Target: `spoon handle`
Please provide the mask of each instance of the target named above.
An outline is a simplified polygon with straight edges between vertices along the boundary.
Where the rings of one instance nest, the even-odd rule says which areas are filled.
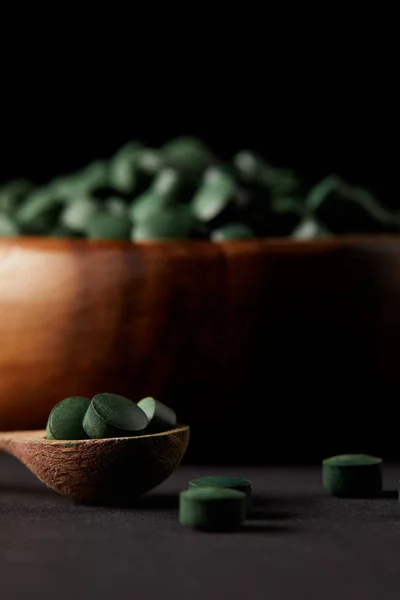
[[[12,442],[13,438],[13,432],[0,432],[0,451],[3,451],[8,453],[12,453],[11,450],[10,446]]]
[[[8,442],[14,437],[14,432],[11,432],[7,431],[5,432],[0,432],[0,444]]]

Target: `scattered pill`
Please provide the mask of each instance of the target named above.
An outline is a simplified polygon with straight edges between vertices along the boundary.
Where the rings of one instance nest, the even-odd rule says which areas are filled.
[[[85,439],[88,437],[83,428],[82,423],[83,419],[90,404],[90,399],[79,396],[74,396],[64,399],[55,405],[49,415],[46,428],[46,439],[69,440],[74,440]]]
[[[363,454],[346,454],[326,458],[322,463],[322,483],[326,491],[335,496],[342,497],[366,497],[378,495],[382,489],[382,459],[377,457]]]
[[[246,497],[245,493],[231,489],[214,487],[198,487],[200,488],[186,490],[180,493],[179,504],[179,522],[183,525],[198,529],[212,531],[228,531],[237,529],[245,519],[246,515]]]
[[[173,409],[158,401],[151,397],[147,397],[139,401],[136,405],[144,411],[148,419],[149,423],[146,433],[155,433],[169,430],[176,427],[177,419],[176,414]]]
[[[247,509],[249,510],[251,506],[252,482],[244,478],[227,476],[206,476],[189,481],[189,489],[198,489],[202,487],[214,487],[230,489],[242,492],[246,494],[246,499]]]
[[[148,419],[145,413],[132,401],[120,395],[108,393],[103,393],[94,396],[86,413],[83,420],[83,427],[85,431],[90,438],[104,438],[134,436],[142,434],[148,426]]]

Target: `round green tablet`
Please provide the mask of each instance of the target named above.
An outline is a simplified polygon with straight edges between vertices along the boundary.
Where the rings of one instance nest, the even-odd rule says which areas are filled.
[[[80,190],[81,194],[89,194],[95,190],[107,186],[108,182],[109,165],[107,160],[97,160],[90,163],[79,172],[77,174],[77,182],[80,181],[76,188]]]
[[[378,495],[382,489],[382,459],[377,457],[363,454],[344,454],[325,459],[322,463],[322,483],[326,491],[335,496],[342,497],[366,497]]]
[[[67,204],[60,217],[61,224],[74,231],[81,232],[85,232],[87,228],[96,215],[100,212],[100,205],[96,200],[90,197],[83,196],[76,198]]]
[[[255,237],[253,232],[250,227],[244,224],[238,223],[231,223],[213,231],[211,234],[211,240],[215,242],[219,242],[228,240],[249,239]]]
[[[4,212],[8,214],[13,213],[18,207],[23,199],[34,187],[33,183],[26,180],[13,180],[0,187],[0,212]]]
[[[138,168],[145,173],[151,175],[155,175],[162,166],[162,159],[160,153],[157,149],[144,147],[140,151],[138,157]]]
[[[131,142],[119,150],[110,161],[108,177],[109,177],[109,184],[118,192],[125,194],[132,194],[135,190],[137,182],[137,169],[138,157],[140,152],[141,146],[138,142]]]
[[[203,182],[192,199],[192,207],[194,215],[201,221],[208,222],[212,220],[220,214],[228,205],[234,196],[237,186],[235,179],[228,173],[215,167],[211,167],[205,171]]]
[[[164,161],[169,165],[179,169],[192,171],[200,173],[212,162],[213,156],[207,146],[199,139],[189,136],[184,136],[174,139],[168,142],[162,147],[161,152]]]
[[[148,425],[148,419],[145,413],[133,402],[127,398],[119,395],[107,393],[103,393],[95,396],[92,400],[83,420],[83,427],[88,436],[95,439],[102,438],[123,437],[134,436],[142,434]]]
[[[134,223],[139,223],[146,220],[158,212],[161,208],[165,206],[167,202],[167,197],[152,189],[148,189],[134,199],[129,208],[129,213],[131,218]]]
[[[182,239],[189,238],[197,223],[197,221],[191,211],[189,206],[183,205],[175,205],[168,207],[164,207],[153,213],[136,225],[132,231],[132,241],[138,241],[160,239]]]
[[[15,214],[15,218],[17,222],[23,229],[25,233],[40,234],[45,234],[54,227],[58,219],[60,213],[63,207],[63,202],[54,196],[53,192],[50,188],[39,188],[31,192],[24,200]]]
[[[99,213],[93,217],[87,228],[87,235],[89,239],[122,240],[129,240],[131,232],[132,226],[130,219],[126,215],[105,213]]]
[[[9,216],[0,212],[0,237],[18,236],[19,230],[17,226]]]
[[[87,439],[87,436],[82,425],[83,419],[91,401],[86,397],[74,396],[65,399],[55,405],[50,413],[47,423],[46,430],[46,439],[71,440]]]
[[[111,197],[106,200],[104,204],[107,212],[113,215],[124,216],[129,219],[128,209],[128,205],[125,201],[118,197]]]
[[[179,181],[179,175],[177,170],[170,168],[164,168],[159,171],[155,177],[151,187],[155,192],[165,196],[165,195],[170,196],[174,191]]]
[[[179,510],[179,522],[183,525],[203,530],[214,531],[227,531],[237,529],[244,520],[246,516],[246,496],[244,492],[231,489],[214,487],[200,487],[187,490],[180,493]]]
[[[240,477],[222,476],[207,476],[189,481],[189,489],[197,489],[203,487],[215,487],[227,489],[231,489],[242,492],[246,494],[246,500],[247,508],[250,509],[251,503],[252,483],[248,480]]]
[[[300,222],[292,232],[291,237],[300,240],[304,240],[317,238],[328,237],[330,233],[318,220],[313,217],[306,217],[300,221]]]
[[[84,234],[80,232],[76,231],[73,230],[66,226],[62,224],[58,224],[50,231],[48,235],[51,237],[64,238],[71,238],[84,237]]]
[[[249,150],[242,150],[235,155],[233,163],[238,172],[239,176],[245,181],[249,183],[256,183],[276,194],[289,193],[298,187],[299,183],[295,174],[292,170],[274,167],[266,162],[262,157]]]
[[[170,430],[176,427],[177,419],[176,414],[173,409],[158,401],[151,397],[147,397],[139,401],[137,405],[139,407],[145,412],[149,422],[147,433],[153,433]]]

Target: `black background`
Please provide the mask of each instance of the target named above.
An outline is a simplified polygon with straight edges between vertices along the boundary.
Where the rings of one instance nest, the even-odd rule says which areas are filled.
[[[18,106],[9,106],[0,120],[0,127],[3,147],[0,176],[3,181],[13,177],[27,177],[39,183],[59,174],[77,169],[96,158],[108,157],[130,139],[139,139],[150,146],[157,146],[176,135],[195,135],[200,137],[217,152],[228,159],[238,149],[250,148],[262,153],[272,164],[293,168],[308,182],[312,183],[330,173],[337,173],[349,181],[370,187],[385,204],[395,207],[400,206],[398,201],[396,160],[391,146],[395,141],[390,134],[393,123],[393,115],[388,108],[384,113],[382,104],[359,104],[356,95],[353,99],[323,100],[319,105],[280,103],[275,98],[263,105],[262,98],[252,104],[249,98],[237,99],[236,105],[223,96],[214,108],[204,105],[207,114],[200,112],[197,118],[181,112],[172,106],[159,114],[152,114],[152,107],[144,105],[131,109],[122,101],[99,106],[89,94],[79,103],[75,98],[72,104],[56,98],[50,105],[39,103],[22,114],[18,113]],[[200,100],[194,105],[198,108],[202,105]],[[226,109],[223,100],[230,105]]]
[[[155,23],[141,18],[129,34],[112,26],[112,13],[107,29],[100,27],[87,30],[82,23],[72,28],[31,29],[21,52],[14,52],[18,40],[7,30],[0,43],[4,48],[0,81],[0,133],[1,147],[0,182],[19,175],[39,182],[80,167],[97,157],[108,157],[127,141],[137,138],[153,147],[176,135],[190,134],[199,136],[226,158],[245,146],[259,151],[274,164],[293,168],[307,181],[313,182],[333,171],[351,182],[369,186],[386,205],[399,206],[397,187],[398,94],[396,88],[393,32],[389,15],[346,14],[339,28],[334,18],[344,16],[339,14],[303,16],[301,24],[296,22],[297,14],[269,15],[269,20],[249,8],[220,29],[216,13],[211,20],[206,10],[197,12],[198,29],[182,26],[176,33],[168,19],[162,32],[162,14]],[[123,20],[121,15],[118,24],[121,29]]]

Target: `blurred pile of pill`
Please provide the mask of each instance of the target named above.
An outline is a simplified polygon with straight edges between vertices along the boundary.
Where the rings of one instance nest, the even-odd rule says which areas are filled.
[[[15,180],[0,186],[0,237],[24,235],[117,240],[208,239],[214,242],[259,237],[291,237],[295,239],[307,239],[334,235],[399,231],[400,214],[388,210],[366,189],[348,184],[336,175],[329,176],[313,186],[307,186],[290,169],[276,168],[251,151],[242,150],[227,161],[216,156],[201,140],[191,137],[179,137],[158,148],[150,148],[137,141],[128,143],[109,159],[96,160],[77,172],[58,177],[39,187],[27,181]]]

